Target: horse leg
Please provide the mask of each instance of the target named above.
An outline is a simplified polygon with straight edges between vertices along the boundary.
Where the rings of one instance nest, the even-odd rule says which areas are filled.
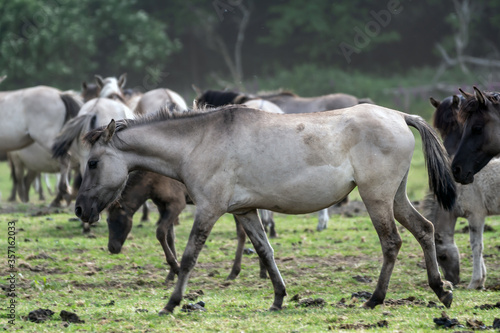
[[[24,182],[24,189],[26,190],[24,194],[25,196],[25,198],[23,200],[25,199],[27,203],[29,200],[29,193],[31,186],[35,180],[39,177],[40,173],[34,171],[28,170],[27,174],[26,175],[23,180]],[[41,195],[39,199],[42,200],[43,194]],[[40,188],[41,186],[41,181],[40,183]],[[40,191],[40,189],[37,190]]]
[[[166,278],[165,282],[174,281],[175,275],[179,273],[179,265],[177,261],[176,253],[175,248],[175,244],[174,223],[178,216],[172,213],[168,208],[164,207],[158,206],[160,217],[158,222],[158,226],[156,232],[156,236],[162,247],[168,264],[170,268],[170,270]]]
[[[181,260],[177,282],[173,292],[167,304],[159,313],[161,315],[174,312],[173,311],[181,302],[188,282],[189,276],[197,261],[199,254],[205,243],[216,221],[223,214],[215,214],[202,210],[199,204],[198,206],[193,226],[188,241]]]
[[[269,232],[270,238],[276,238],[277,234],[275,230],[275,222],[273,218],[273,212],[268,210],[260,209],[259,208],[259,212],[261,219],[262,223],[267,234],[267,227],[269,227]]]
[[[470,242],[473,255],[473,272],[471,281],[467,288],[470,289],[483,289],[486,278],[486,267],[484,263],[483,254],[483,234],[485,221],[484,216],[471,215],[468,220],[469,224],[469,230]]]
[[[284,297],[287,295],[285,285],[274,259],[273,250],[269,242],[259,217],[256,210],[252,210],[244,214],[235,214],[234,216],[243,227],[247,235],[250,239],[255,249],[266,268],[269,273],[269,276],[273,284],[274,290],[274,301],[270,309],[271,311],[276,310],[280,310],[282,307]]]
[[[60,196],[64,198],[68,206],[71,201],[71,190],[69,186],[69,173],[71,168],[70,163],[69,157],[65,157],[60,159],[60,178],[58,182],[58,197]],[[60,201],[56,201],[55,198],[50,205],[52,207],[60,207],[61,205]]]
[[[317,231],[321,231],[327,228],[328,223],[329,219],[328,208],[327,208],[319,211],[318,212],[318,218]]]
[[[238,241],[237,243],[237,247],[233,264],[232,269],[228,277],[227,276],[227,280],[234,280],[239,274],[241,270],[242,254],[243,254],[244,246],[246,238],[246,235],[243,229],[243,228],[236,218],[236,216],[234,216],[235,223],[236,227],[236,232]]]
[[[145,222],[149,221],[149,208],[147,202],[148,201],[144,202],[143,207],[142,213],[141,222]]]
[[[376,199],[384,197],[379,195],[372,196],[365,194],[360,188],[360,194],[366,207],[375,229],[379,237],[382,249],[383,259],[383,263],[376,288],[370,299],[362,305],[366,308],[373,308],[378,305],[383,303],[387,292],[390,279],[402,241],[396,226],[393,213],[393,204],[388,200]]]
[[[452,291],[444,291],[444,283],[441,278],[439,271],[434,240],[434,228],[433,224],[422,216],[412,205],[408,199],[406,193],[406,188],[407,174],[406,174],[397,191],[394,201],[394,210],[395,218],[406,228],[413,234],[421,246],[423,251],[426,265],[429,285],[444,305],[449,308],[453,299]]]

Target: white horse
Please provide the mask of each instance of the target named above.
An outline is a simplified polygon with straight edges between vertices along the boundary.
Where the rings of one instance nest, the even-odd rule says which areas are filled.
[[[22,149],[34,143],[38,144],[39,149],[44,150],[47,154],[50,153],[52,144],[55,138],[66,121],[76,115],[81,105],[81,103],[70,94],[66,94],[57,89],[44,86],[38,86],[36,87],[4,92],[0,92],[0,116],[2,120],[0,123],[0,150],[5,151],[12,151]],[[60,182],[58,187],[60,192],[65,195],[70,192],[67,186],[67,182]],[[67,165],[64,162],[61,166],[61,172],[66,172]],[[59,205],[57,201],[53,201],[52,205]]]
[[[156,112],[162,107],[170,103],[176,106],[179,111],[187,111],[188,109],[187,105],[184,99],[177,93],[169,89],[163,88],[158,88],[144,93],[142,97],[139,101],[133,112],[137,115],[143,115]]]
[[[348,109],[306,114],[275,114],[233,105],[202,113],[184,113],[176,117],[169,112],[159,113],[155,116],[109,123],[106,127],[89,132],[84,139],[92,146],[80,190],[75,205],[75,214],[83,220],[93,223],[99,219],[100,212],[116,199],[125,185],[131,170],[144,170],[156,172],[184,183],[191,198],[196,205],[194,224],[182,258],[177,283],[170,300],[160,314],[171,312],[180,304],[191,272],[215,222],[226,212],[233,214],[242,226],[268,271],[274,290],[273,310],[281,309],[286,292],[285,285],[274,260],[273,250],[268,240],[257,212],[257,207],[288,214],[305,214],[323,209],[341,200],[357,186],[381,242],[383,263],[376,289],[364,306],[370,308],[383,303],[402,242],[394,218],[413,234],[423,249],[429,285],[443,304],[449,308],[453,299],[451,291],[445,291],[438,268],[432,223],[419,214],[407,198],[406,189],[407,178],[416,141],[409,127],[415,127],[421,134],[431,190],[445,208],[451,209],[455,199],[455,189],[446,152],[435,132],[421,117],[406,114],[374,105],[363,104]]]

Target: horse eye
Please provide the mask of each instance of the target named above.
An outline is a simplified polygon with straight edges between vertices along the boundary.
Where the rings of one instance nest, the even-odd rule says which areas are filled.
[[[93,160],[89,160],[88,163],[89,170],[90,169],[95,169],[97,167],[98,161]]]
[[[479,125],[475,125],[477,126],[473,126],[471,130],[473,134],[480,134],[482,132],[483,126]]]

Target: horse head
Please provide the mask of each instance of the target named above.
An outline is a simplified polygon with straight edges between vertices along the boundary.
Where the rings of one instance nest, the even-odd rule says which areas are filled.
[[[100,89],[97,84],[92,83],[88,83],[84,80],[82,83],[82,90],[81,95],[85,103],[90,100],[98,97],[100,93]]]
[[[115,135],[116,127],[116,122],[112,119],[108,126],[102,127],[88,132],[83,140],[91,146],[89,156],[83,177],[82,183],[75,204],[75,214],[85,222],[93,223],[98,221],[100,212],[117,199],[125,185],[128,177],[128,169],[121,156],[113,149],[112,139]]]
[[[99,97],[109,98],[113,99],[117,99],[125,103],[125,98],[123,92],[126,82],[126,78],[127,74],[125,73],[118,78],[114,77],[108,77],[104,79],[99,75],[95,75],[95,81],[98,87],[99,91]]]
[[[474,94],[465,93],[461,90],[462,94],[465,99],[460,108],[458,115],[458,119],[463,125],[463,134],[454,158],[452,164],[452,170],[456,181],[463,184],[468,184],[474,181],[474,175],[482,169],[489,161],[500,153],[500,94],[496,92],[481,92],[478,88],[474,87]]]
[[[435,108],[433,120],[433,126],[437,129],[443,140],[443,143],[449,155],[453,156],[455,153],[462,136],[463,128],[462,124],[458,120],[458,111],[461,103],[464,99],[462,96],[454,95],[446,98],[441,101],[436,100],[430,96],[430,102]]]
[[[123,245],[126,239],[132,228],[133,221],[132,220],[133,215],[128,214],[119,202],[119,200],[111,204],[108,209],[108,217],[107,221],[109,233],[108,240],[108,249],[111,253],[116,254],[120,253]]]

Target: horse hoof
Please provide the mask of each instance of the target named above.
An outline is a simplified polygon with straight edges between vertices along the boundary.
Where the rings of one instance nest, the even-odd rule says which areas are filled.
[[[274,305],[273,304],[269,310],[270,311],[279,311],[283,308]]]
[[[453,295],[451,291],[448,291],[444,296],[440,298],[440,300],[446,308],[450,308],[451,305],[453,300]]]
[[[167,315],[172,314],[172,311],[170,311],[165,308],[164,308],[158,313],[161,317],[163,315]]]

